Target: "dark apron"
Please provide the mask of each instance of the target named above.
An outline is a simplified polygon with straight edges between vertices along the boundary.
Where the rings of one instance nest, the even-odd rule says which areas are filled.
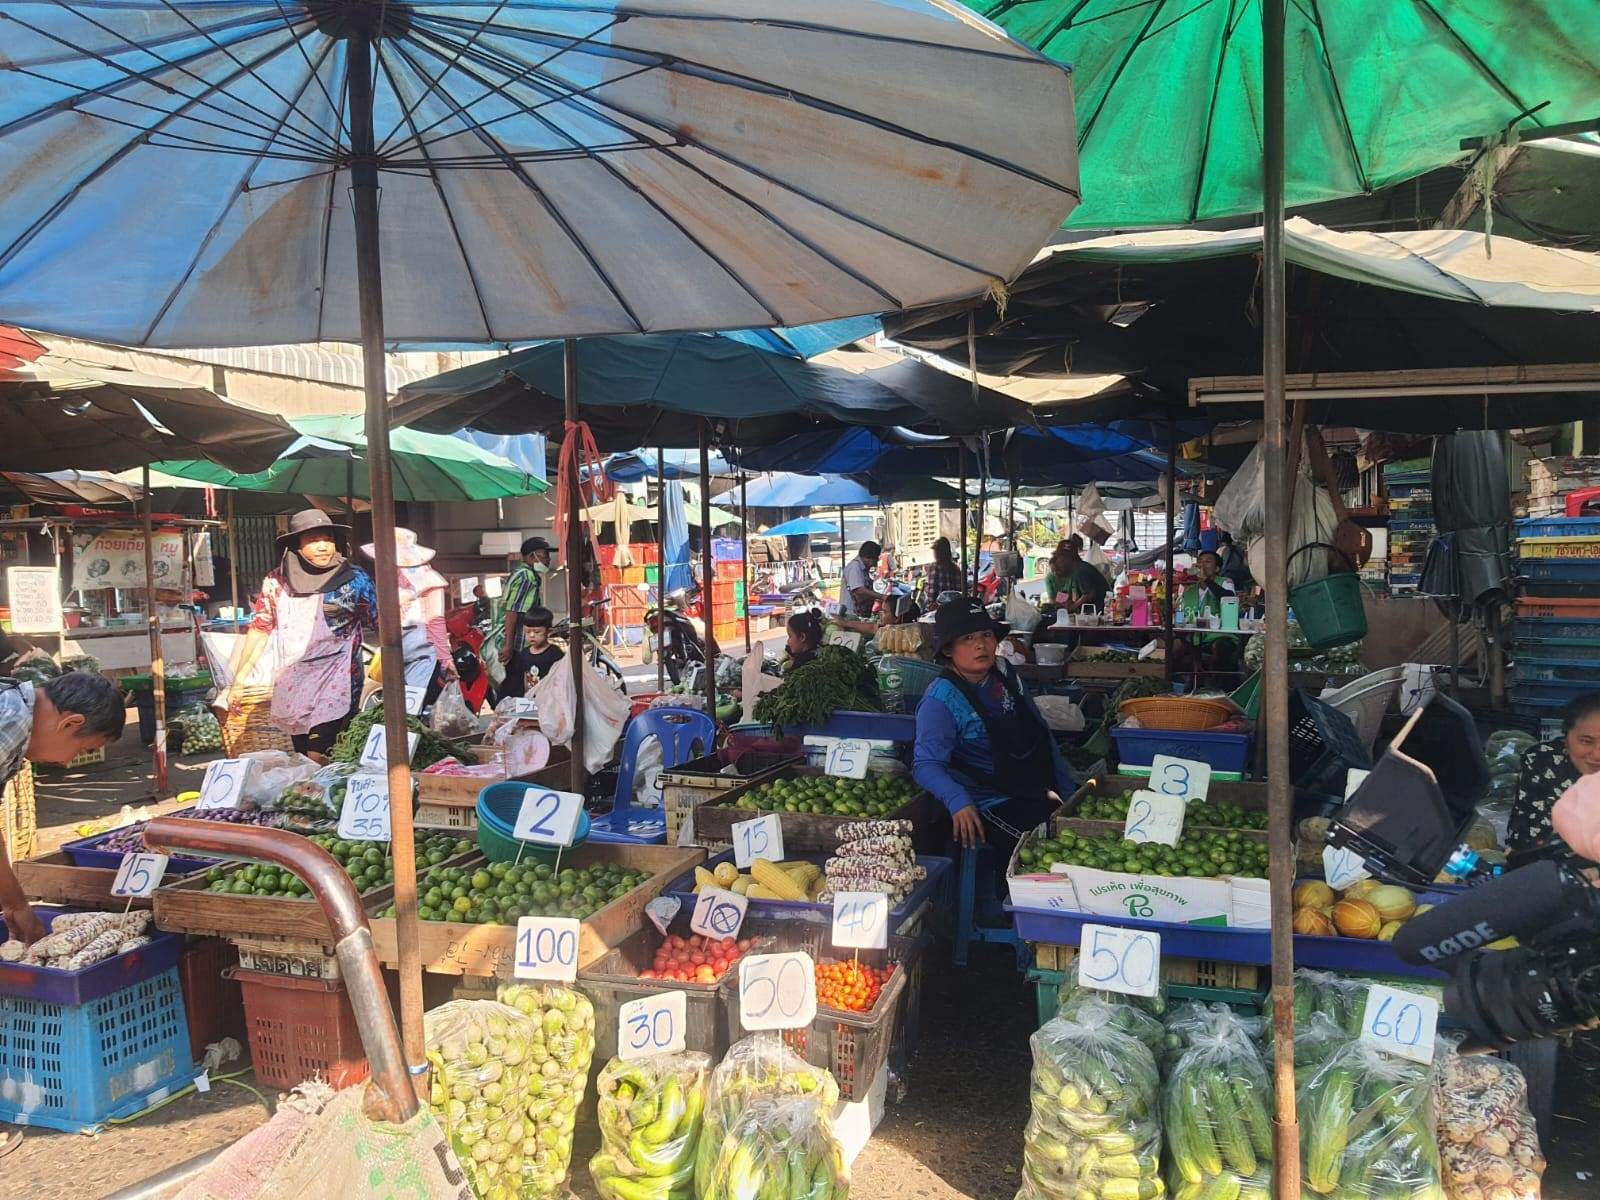
[[[966,699],[983,723],[989,739],[994,775],[983,784],[1006,798],[981,814],[989,841],[999,853],[997,866],[1002,879],[1012,851],[1022,836],[1044,822],[1059,805],[1047,795],[1055,783],[1050,731],[1028,706],[1016,681],[997,669],[996,673],[1013,700],[1011,717],[992,717],[980,699],[979,690],[948,668],[943,675]]]

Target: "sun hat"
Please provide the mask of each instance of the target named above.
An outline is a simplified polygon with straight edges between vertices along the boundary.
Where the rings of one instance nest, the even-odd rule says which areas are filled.
[[[328,514],[320,509],[310,508],[295,513],[289,520],[287,531],[277,538],[277,549],[280,554],[291,548],[302,534],[317,530],[329,530],[341,553],[345,553],[348,545],[348,529],[334,522]]]
[[[396,555],[396,566],[405,569],[421,567],[431,562],[436,554],[435,550],[421,545],[415,533],[407,528],[396,526],[395,531]],[[367,543],[362,548],[362,553],[376,562],[375,543]]]
[[[936,658],[945,653],[954,642],[965,635],[985,630],[992,631],[998,639],[1004,639],[1009,632],[1009,626],[990,617],[985,607],[973,597],[963,597],[941,605],[934,620],[930,648]]]

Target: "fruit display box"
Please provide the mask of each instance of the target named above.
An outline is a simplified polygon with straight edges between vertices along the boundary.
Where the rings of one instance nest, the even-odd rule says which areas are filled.
[[[412,777],[418,784],[418,802],[415,818],[416,824],[469,832],[477,828],[476,805],[481,791],[491,785],[506,781],[506,776],[483,777],[416,774]],[[570,753],[564,748],[552,748],[552,762],[539,770],[513,777],[512,781],[564,790],[570,786]],[[493,761],[493,748],[473,747],[479,761]]]
[[[903,899],[891,908],[890,927],[897,932],[931,898],[942,896],[951,872],[953,859],[918,854],[917,862],[927,873]],[[833,910],[832,902],[791,901],[747,898],[747,918],[808,914],[830,918]],[[695,904],[695,876],[692,867],[668,883],[664,894],[678,897],[686,908]],[[719,864],[736,862],[734,852],[728,849],[700,864],[713,871]],[[824,866],[827,855],[791,855],[791,859],[803,857]],[[942,900],[941,907],[948,907]]]
[[[119,910],[130,903],[124,897],[112,897],[110,890],[119,872],[115,869],[77,866],[63,851],[13,863],[14,872],[23,891],[32,900],[92,910]],[[132,900],[133,907],[149,908],[153,903],[148,897]]]
[[[213,870],[231,878],[234,872],[256,864],[228,861],[196,875],[157,889],[154,898],[155,921],[161,929],[198,935],[228,937],[251,934],[319,945],[331,955],[335,937],[322,908],[309,894],[294,897],[211,890]],[[393,902],[393,886],[387,884],[362,893],[361,904],[369,917]],[[475,847],[440,862],[466,862],[478,853]],[[460,831],[417,829],[418,839],[431,833],[457,837]]]
[[[668,883],[704,860],[704,849],[630,844],[583,844],[564,854],[560,865],[578,868],[600,864],[613,864],[626,869],[647,872],[647,880],[619,899],[613,900],[581,922],[578,961],[580,970],[589,966],[645,925],[645,906],[662,892]],[[515,954],[515,925],[428,920],[419,922],[423,969],[441,974],[512,977]],[[388,917],[370,918],[375,949],[381,962],[390,967],[398,964],[396,920]],[[385,909],[392,900],[386,895],[380,902],[368,906],[368,914]],[[487,861],[475,856],[455,865],[471,865]]]
[[[828,813],[777,811],[782,828],[785,852],[790,858],[799,854],[830,853],[839,845],[838,830],[847,822],[862,820],[909,820],[917,831],[931,826],[929,795],[918,791],[896,807],[882,814],[841,816]],[[695,811],[695,831],[698,839],[726,844],[732,842],[732,826],[775,810],[737,807],[747,792],[787,780],[825,777],[824,770],[794,765],[771,779],[749,781],[698,807]],[[855,781],[839,780],[847,785]],[[869,774],[868,779],[882,778]]]

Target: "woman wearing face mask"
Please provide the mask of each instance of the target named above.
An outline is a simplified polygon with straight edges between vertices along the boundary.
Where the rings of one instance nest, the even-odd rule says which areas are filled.
[[[436,551],[420,544],[414,531],[398,526],[395,531],[403,652],[407,687],[431,688],[437,671],[445,682],[457,677],[445,622],[445,607],[448,590],[447,580],[430,566]],[[362,546],[363,555],[375,562],[375,543]]]
[[[940,607],[934,626],[932,651],[945,672],[927,688],[917,708],[913,775],[917,782],[939,799],[951,814],[955,842],[966,848],[986,843],[995,848],[998,874],[1003,881],[1006,864],[1021,835],[1039,824],[1077,787],[1043,718],[1011,666],[997,655],[998,641],[1007,628],[994,621],[978,601],[964,597]]]
[[[345,557],[346,531],[318,509],[296,512],[278,543],[281,564],[265,577],[246,636],[232,663],[230,679],[247,679],[261,654],[270,647],[275,671],[271,707],[273,723],[291,735],[296,751],[326,753],[355,711],[361,690],[360,646],[364,637],[377,632],[377,599],[372,577]],[[218,696],[219,706],[226,701],[227,691]]]

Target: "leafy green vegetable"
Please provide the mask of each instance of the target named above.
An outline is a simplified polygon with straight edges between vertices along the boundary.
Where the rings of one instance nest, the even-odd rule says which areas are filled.
[[[371,727],[382,723],[383,711],[379,704],[359,712],[335,741],[330,757],[333,762],[357,763]],[[420,772],[439,761],[454,754],[456,749],[415,716],[408,716],[407,721],[410,730],[419,734],[418,744],[411,761],[412,770]]]
[[[823,646],[814,660],[791,671],[778,688],[760,697],[754,711],[755,720],[776,726],[821,724],[835,711],[881,711],[876,671],[865,657],[842,646]]]

